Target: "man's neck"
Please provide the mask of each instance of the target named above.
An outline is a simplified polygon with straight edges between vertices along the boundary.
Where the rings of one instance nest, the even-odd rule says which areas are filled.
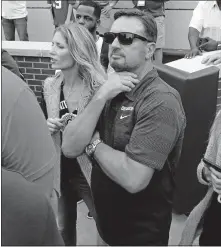
[[[134,71],[132,72],[135,73],[137,75],[139,80],[142,80],[144,76],[154,68],[153,63],[151,61],[147,61],[143,66],[141,66]]]
[[[96,43],[97,41],[99,37],[100,36],[98,36],[96,31],[92,32],[94,33],[91,33],[95,41]]]

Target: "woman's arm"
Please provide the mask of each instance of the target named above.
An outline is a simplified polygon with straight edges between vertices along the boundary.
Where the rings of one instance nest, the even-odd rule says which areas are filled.
[[[201,159],[201,161],[197,168],[197,176],[200,183],[206,185],[210,185],[211,183],[211,172],[208,168],[207,165],[206,167],[204,163]]]

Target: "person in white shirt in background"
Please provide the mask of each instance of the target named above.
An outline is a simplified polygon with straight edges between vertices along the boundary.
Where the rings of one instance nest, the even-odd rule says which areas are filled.
[[[26,1],[2,1],[2,24],[4,32],[5,38],[7,40],[11,41],[15,40],[15,31],[16,29],[20,40],[23,41],[27,41],[29,40],[28,36],[27,25],[28,17],[28,13],[26,5]]]
[[[195,9],[194,9],[192,18],[189,27],[189,32],[188,36],[191,50],[187,55],[186,53],[186,58],[191,58],[201,54],[202,51],[208,51],[221,50],[221,0],[214,1],[200,1]]]

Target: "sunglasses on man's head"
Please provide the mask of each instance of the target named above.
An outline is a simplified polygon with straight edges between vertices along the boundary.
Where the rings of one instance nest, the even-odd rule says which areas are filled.
[[[134,39],[136,38],[141,40],[144,41],[153,42],[151,41],[150,41],[146,38],[136,34],[128,32],[112,33],[114,32],[108,32],[104,33],[104,42],[106,42],[108,44],[112,44],[116,37],[117,37],[120,44],[125,45],[130,45],[132,44]]]

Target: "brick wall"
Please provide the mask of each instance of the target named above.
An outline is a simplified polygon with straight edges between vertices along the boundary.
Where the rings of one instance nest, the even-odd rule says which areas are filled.
[[[31,88],[39,100],[40,100],[42,87],[42,82],[48,77],[55,74],[55,72],[51,67],[50,62],[50,58],[46,57],[39,57],[19,56],[13,56],[19,67],[20,71],[23,75],[30,88]]]
[[[16,61],[18,65],[20,70],[29,86],[33,91],[37,97],[38,101],[40,101],[41,96],[42,84],[45,79],[50,76],[55,74],[55,70],[51,69],[50,58],[48,57],[39,57],[19,56],[13,56],[13,57]],[[217,98],[217,110],[221,109],[221,77],[219,81],[219,86]],[[168,61],[170,62],[174,60],[176,60],[176,56],[172,57],[170,56]]]
[[[24,75],[26,81],[30,87],[34,92],[38,99],[39,100],[41,96],[42,83],[48,76],[54,75],[55,71],[51,68],[49,56],[49,52],[51,48],[51,42],[34,42],[12,41],[2,41],[2,48],[8,51],[14,58],[17,62],[22,74]],[[179,50],[175,53],[171,53],[168,49],[164,51],[164,62],[169,62],[181,58],[183,55],[183,51]],[[217,109],[221,109],[221,71],[220,73],[219,88],[218,92],[217,105]]]

